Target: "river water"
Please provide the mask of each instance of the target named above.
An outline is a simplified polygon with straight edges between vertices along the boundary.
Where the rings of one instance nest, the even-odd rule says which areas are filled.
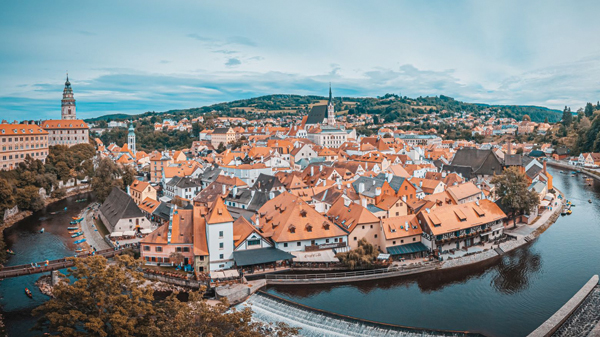
[[[537,239],[530,244],[481,265],[392,279],[338,285],[269,286],[267,292],[312,307],[336,313],[379,322],[408,326],[436,329],[461,330],[482,333],[489,336],[525,336],[542,323],[564,304],[594,275],[600,273],[600,183],[594,182],[593,186],[587,186],[581,174],[574,178],[549,168],[554,177],[554,185],[564,193],[575,205],[572,215],[562,217]]]
[[[67,230],[71,217],[75,216],[90,203],[94,201],[92,193],[86,193],[64,199],[52,204],[17,223],[3,232],[8,247],[17,254],[8,258],[6,265],[10,266],[55,259],[74,255],[75,246]],[[34,284],[42,274],[33,274],[0,281],[0,305],[2,309],[9,336],[28,336],[39,335],[39,332],[28,331],[34,325],[36,320],[31,315],[31,310],[50,298],[42,293]],[[33,292],[33,299],[27,298],[23,290],[27,287]],[[87,198],[87,201],[79,203],[75,200]],[[45,232],[40,234],[40,228],[44,228]]]

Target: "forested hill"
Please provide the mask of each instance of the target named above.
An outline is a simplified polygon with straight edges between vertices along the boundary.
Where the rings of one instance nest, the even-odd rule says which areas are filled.
[[[535,106],[503,105],[492,105],[477,103],[468,103],[459,101],[447,96],[424,97],[412,98],[391,94],[379,97],[335,97],[336,112],[344,114],[361,114],[365,113],[379,115],[379,120],[387,122],[401,121],[407,121],[419,115],[433,111],[440,113],[442,117],[448,117],[455,113],[467,112],[476,114],[488,111],[496,113],[497,117],[511,117],[521,121],[523,115],[529,115],[533,121],[540,122],[547,120],[554,123],[560,120],[562,111]],[[175,119],[195,117],[205,113],[213,113],[220,116],[238,116],[253,119],[264,118],[265,113],[273,116],[306,113],[313,104],[325,104],[327,97],[276,94],[215,104],[208,106],[179,110],[172,110],[164,112],[148,112],[137,115],[127,115],[119,114],[102,116],[86,120],[87,122],[133,119],[143,117],[160,115]]]

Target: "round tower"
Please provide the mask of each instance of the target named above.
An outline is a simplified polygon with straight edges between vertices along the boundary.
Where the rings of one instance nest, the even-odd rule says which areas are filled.
[[[132,123],[130,123],[128,135],[128,146],[131,152],[135,155],[136,151],[136,138],[134,128]]]
[[[63,98],[61,102],[61,119],[66,120],[72,120],[76,119],[76,107],[72,89],[71,84],[68,78],[68,73],[63,92]]]

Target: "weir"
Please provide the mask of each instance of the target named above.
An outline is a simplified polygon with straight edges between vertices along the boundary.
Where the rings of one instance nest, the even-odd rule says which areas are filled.
[[[461,331],[450,331],[414,328],[375,322],[337,314],[304,306],[261,291],[253,295],[245,302],[235,307],[239,309],[250,307],[253,311],[253,319],[266,323],[283,322],[292,327],[301,328],[300,335],[309,337],[326,336],[334,337],[353,336],[371,336],[375,337],[392,336],[405,336],[410,337],[415,336],[484,336],[480,334]]]

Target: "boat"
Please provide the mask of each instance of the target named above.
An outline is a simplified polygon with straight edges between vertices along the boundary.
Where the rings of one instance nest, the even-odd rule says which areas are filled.
[[[75,233],[72,235],[70,236],[73,238],[83,235],[83,232],[78,232],[76,233]]]
[[[80,221],[84,218],[78,217],[72,217],[73,220],[78,221]]]
[[[80,228],[77,226],[73,226],[75,227],[69,227],[66,229],[71,230],[77,230]]]
[[[566,213],[568,215],[572,214],[572,213],[571,209],[568,209]]]
[[[78,253],[83,251],[83,249],[81,248],[79,248],[74,251]]]
[[[85,240],[87,239],[82,239],[80,240],[74,241],[74,244],[80,244],[87,241]]]
[[[43,232],[45,231],[43,227],[40,231],[40,233],[45,233]]]
[[[590,203],[592,203],[592,200],[590,199],[587,201]]]
[[[560,173],[564,173],[564,171],[559,171]]]
[[[80,218],[76,220],[72,220],[70,223],[71,224],[75,224],[80,223],[83,219],[84,218]]]
[[[16,254],[13,250],[7,249],[6,252],[10,255],[16,255]]]
[[[30,290],[27,288],[25,288],[25,294],[30,298],[32,298],[32,294]]]
[[[88,200],[86,199],[80,199],[76,200],[76,202],[84,202]]]

